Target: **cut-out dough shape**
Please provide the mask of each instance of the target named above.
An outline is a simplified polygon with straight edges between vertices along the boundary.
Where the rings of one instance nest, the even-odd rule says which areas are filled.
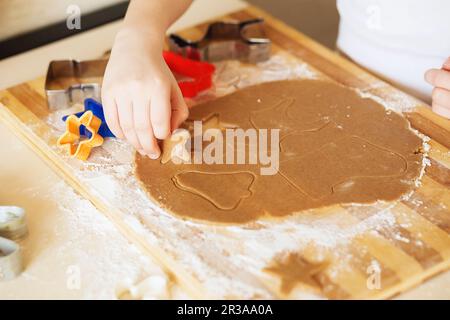
[[[203,121],[202,126],[202,130],[205,131],[209,129],[215,129],[224,130],[228,128],[237,128],[238,126],[236,125],[225,123],[220,120],[220,116],[217,114],[213,114],[208,117],[204,120]]]
[[[293,98],[285,98],[273,106],[260,110],[252,111],[250,114],[250,121],[254,128],[260,129],[271,128],[275,128],[278,126],[286,131],[297,130],[317,130],[321,128],[330,121],[326,118],[316,112],[314,112],[307,114],[303,114],[301,120],[297,119],[295,110],[290,110],[296,107],[296,100]]]
[[[255,85],[218,99],[190,108],[190,123],[185,124],[185,129],[196,120],[204,120],[204,128],[217,128],[219,133],[232,124],[245,130],[256,127],[262,129],[280,129],[280,162],[278,174],[268,176],[260,175],[261,165],[241,164],[229,165],[184,163],[177,166],[170,161],[165,164],[136,154],[136,175],[152,199],[167,210],[181,217],[218,223],[243,223],[262,218],[281,217],[320,207],[352,203],[369,204],[379,200],[390,201],[398,199],[413,188],[422,168],[423,155],[420,151],[423,145],[423,140],[411,130],[406,119],[399,114],[387,110],[380,104],[371,99],[363,98],[355,91],[332,82],[320,80],[286,80]],[[250,196],[244,192],[248,186],[248,181],[237,183],[235,179],[225,178],[225,174],[244,172],[253,177]],[[187,176],[184,172],[197,172]]]
[[[283,162],[280,167],[280,171],[283,176],[296,186],[314,199],[319,199],[327,196],[333,192],[333,187],[344,182],[348,182],[349,188],[354,179],[381,177],[400,177],[407,169],[407,161],[399,154],[375,145],[356,136],[347,136],[327,143],[320,148],[303,156],[301,153],[296,157]],[[298,137],[293,134],[285,143],[295,144]],[[311,163],[314,163],[315,168],[320,168],[320,170],[312,170]],[[368,167],[367,163],[373,163]],[[347,192],[350,190],[343,190]]]
[[[318,277],[321,273],[325,271],[328,266],[327,262],[321,263],[311,263],[304,259],[300,254],[294,253],[289,253],[287,256],[276,260],[270,265],[263,270],[279,277],[281,282],[280,291],[284,294],[288,295],[296,286],[301,285],[306,286],[313,291],[319,291],[322,285]]]
[[[253,173],[243,172],[215,173],[191,172],[183,172],[176,174],[173,178],[173,182],[179,189],[196,195],[208,201],[217,208],[221,210],[234,210],[242,200],[251,196],[251,186],[255,178]]]
[[[187,149],[188,142],[191,137],[189,132],[184,129],[177,129],[171,136],[163,141],[163,153],[161,157],[161,163],[165,164],[171,160],[175,163],[189,162],[191,159],[190,150]]]

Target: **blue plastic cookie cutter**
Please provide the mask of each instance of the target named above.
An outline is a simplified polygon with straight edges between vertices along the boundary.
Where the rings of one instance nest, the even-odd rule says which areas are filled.
[[[112,133],[107,125],[104,115],[102,104],[93,99],[89,98],[84,100],[84,104],[85,110],[81,112],[75,114],[75,116],[80,117],[87,111],[92,111],[95,116],[99,118],[102,122],[98,132],[102,137],[114,137],[116,136]],[[90,138],[91,134],[84,126],[80,126],[80,136],[85,136]],[[62,117],[62,119],[65,122],[69,115]]]

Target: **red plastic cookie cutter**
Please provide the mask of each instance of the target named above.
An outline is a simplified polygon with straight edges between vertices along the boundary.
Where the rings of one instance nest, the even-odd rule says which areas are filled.
[[[200,92],[210,88],[212,85],[212,76],[215,70],[215,66],[209,63],[192,60],[169,51],[164,51],[163,54],[165,61],[172,72],[191,78],[193,79],[185,81],[184,80],[177,82],[184,97],[191,98],[196,96]]]

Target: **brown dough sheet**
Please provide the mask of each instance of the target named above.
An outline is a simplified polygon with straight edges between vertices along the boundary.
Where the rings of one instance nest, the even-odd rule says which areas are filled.
[[[218,127],[222,130],[231,126],[243,128],[280,129],[280,166],[277,175],[264,176],[260,174],[260,165],[175,164],[170,161],[165,164],[136,154],[136,175],[152,199],[162,207],[180,217],[220,223],[243,223],[265,217],[282,217],[308,209],[347,203],[369,204],[378,200],[393,201],[413,189],[421,170],[423,157],[422,148],[424,141],[410,129],[409,123],[403,116],[388,110],[374,100],[362,97],[353,90],[328,81],[316,80],[287,80],[260,84],[243,89],[224,97],[191,108],[190,120],[206,120],[204,127]]]

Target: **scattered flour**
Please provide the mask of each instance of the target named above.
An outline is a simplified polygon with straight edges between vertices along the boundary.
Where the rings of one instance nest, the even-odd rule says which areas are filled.
[[[52,254],[57,261],[67,261],[68,252],[70,255],[70,268],[76,267],[80,272],[81,286],[80,290],[81,294],[79,298],[86,299],[111,299],[122,298],[122,291],[132,287],[149,277],[157,277],[166,278],[165,273],[149,257],[145,256],[131,243],[124,238],[110,221],[89,202],[77,194],[63,182],[54,185],[47,195],[50,201],[58,202],[58,219],[54,226],[54,235],[58,240],[58,244],[52,247]],[[170,297],[168,282],[165,289],[159,283],[153,290],[150,284],[146,284],[150,291],[145,298],[150,298],[153,294],[155,299],[166,299]]]

